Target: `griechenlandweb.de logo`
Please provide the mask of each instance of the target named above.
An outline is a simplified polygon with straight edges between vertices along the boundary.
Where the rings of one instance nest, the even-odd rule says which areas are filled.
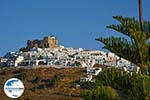
[[[10,98],[14,98],[14,99],[18,98],[23,94],[24,90],[24,86],[21,80],[20,80],[16,78],[12,78],[10,79],[5,82],[4,89],[5,94]]]

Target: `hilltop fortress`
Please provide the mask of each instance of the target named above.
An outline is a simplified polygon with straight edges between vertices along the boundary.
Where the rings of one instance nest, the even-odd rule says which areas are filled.
[[[45,37],[41,40],[35,39],[37,40],[28,40],[27,43],[27,47],[25,47],[29,50],[33,48],[57,48],[58,46],[58,41],[56,37],[52,36],[47,36],[49,37]]]

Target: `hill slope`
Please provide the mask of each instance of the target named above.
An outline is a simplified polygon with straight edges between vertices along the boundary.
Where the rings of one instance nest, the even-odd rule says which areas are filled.
[[[14,77],[17,78],[21,79],[23,82],[25,87],[25,91],[23,95],[19,98],[16,100],[54,100],[52,99],[59,100],[83,100],[83,99],[79,97],[81,91],[85,91],[81,89],[75,87],[76,81],[78,81],[82,76],[86,75],[85,70],[81,68],[74,68],[58,69],[50,67],[51,68],[46,68],[28,69],[17,69],[13,68],[3,69],[0,70],[0,99],[3,100],[12,100],[6,96],[3,90],[4,83],[10,78]]]

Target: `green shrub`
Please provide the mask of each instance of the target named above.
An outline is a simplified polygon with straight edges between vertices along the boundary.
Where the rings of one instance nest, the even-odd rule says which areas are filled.
[[[122,92],[123,98],[120,99],[135,100],[150,100],[150,75],[144,74],[137,74],[133,73],[133,75],[130,75],[130,73],[124,72],[118,69],[113,68],[109,68],[104,70],[96,77],[96,80],[93,86],[93,84],[88,84],[86,83],[82,86],[86,86],[86,89],[93,89],[98,87],[102,90],[90,90],[90,92],[86,93],[85,97],[83,97],[87,100],[97,100],[95,99],[90,99],[86,99],[87,95],[90,98],[90,97],[92,94],[97,92],[95,92],[92,91],[101,91],[103,90],[104,94],[100,94],[101,97],[103,97],[103,99],[101,100],[108,100],[104,97],[110,98],[109,95],[111,95],[106,93],[108,93],[110,92],[110,88],[108,89],[105,87],[112,87],[116,90],[118,91],[118,90]],[[99,94],[99,92],[98,92],[94,96]],[[112,99],[111,99],[109,100],[114,100]],[[112,92],[111,94],[112,95]]]
[[[92,89],[97,87],[99,85],[94,82],[80,82],[80,85],[82,89]],[[98,82],[97,81],[97,83],[98,83]]]
[[[59,86],[58,85],[59,80],[60,82],[61,76],[62,75],[56,75],[58,74],[54,75],[53,79],[51,81],[51,85],[55,87]]]
[[[38,75],[39,76],[35,76],[35,78],[30,82],[34,83],[37,83],[41,81],[41,77]]]
[[[108,68],[106,69],[99,74],[96,78],[97,79],[96,81],[97,83],[101,83],[105,86],[110,86],[117,89],[121,90],[125,90],[124,91],[129,89],[131,88],[131,84],[134,79],[134,77],[138,76],[137,75],[133,73],[132,77],[130,74],[130,73],[125,72],[118,69],[112,68]]]
[[[12,77],[20,79],[21,80],[25,80],[27,76],[28,75],[24,72],[22,73],[20,73]]]
[[[150,100],[150,76],[146,75],[139,75],[139,76],[135,78],[135,79],[132,83],[131,91],[130,94],[129,98],[132,98],[132,100],[135,96],[136,98],[136,100]]]
[[[112,88],[111,87],[101,86],[103,85],[99,86],[95,89],[90,90],[92,91],[85,92],[81,92],[81,97],[82,97],[86,100],[120,100],[120,99],[117,92]]]

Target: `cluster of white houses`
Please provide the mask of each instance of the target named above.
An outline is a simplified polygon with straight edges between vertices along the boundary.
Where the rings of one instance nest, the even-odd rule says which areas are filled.
[[[6,56],[0,57],[0,66],[5,67],[19,67],[28,68],[37,67],[43,65],[49,67],[63,68],[82,67],[86,67],[87,71],[87,77],[82,77],[80,80],[80,82],[89,81],[93,81],[93,76],[95,76],[99,74],[102,70],[102,68],[100,67],[96,67],[94,66],[99,65],[112,66],[121,69],[128,72],[136,71],[138,73],[140,69],[139,68],[138,66],[134,65],[128,61],[124,59],[119,57],[113,53],[96,50],[86,50],[82,48],[75,49],[73,48],[65,48],[64,46],[58,45],[58,41],[57,38],[53,37],[44,37],[43,40],[36,40],[28,41],[27,44],[27,49],[29,50],[25,51],[9,52],[5,55]]]
[[[56,37],[51,36],[49,37],[45,37],[41,40],[36,40],[28,41],[27,43],[27,47],[25,47],[29,50],[25,51],[9,52],[5,55],[6,56],[0,57],[0,66],[9,67],[13,66],[16,67],[18,66],[23,67],[29,67],[42,65],[60,68],[65,67],[88,67],[86,68],[92,67],[96,64],[104,65],[109,66],[114,66],[118,68],[122,68],[125,70],[135,70],[135,65],[133,65],[128,61],[119,57],[113,53],[96,50],[87,50],[80,48],[76,49],[72,48],[65,48],[64,46],[58,45],[58,41]]]
[[[109,52],[100,51],[96,50],[85,50],[81,48],[77,49],[69,48],[65,48],[64,46],[60,46],[56,48],[33,48],[29,51],[25,52],[20,51],[16,52],[10,52],[5,55],[5,56],[0,58],[0,65],[3,66],[24,66],[33,66],[44,65],[56,67],[92,67],[96,64],[119,67],[125,67],[128,69],[132,70],[134,66],[128,61],[124,59],[120,58],[113,53]]]

